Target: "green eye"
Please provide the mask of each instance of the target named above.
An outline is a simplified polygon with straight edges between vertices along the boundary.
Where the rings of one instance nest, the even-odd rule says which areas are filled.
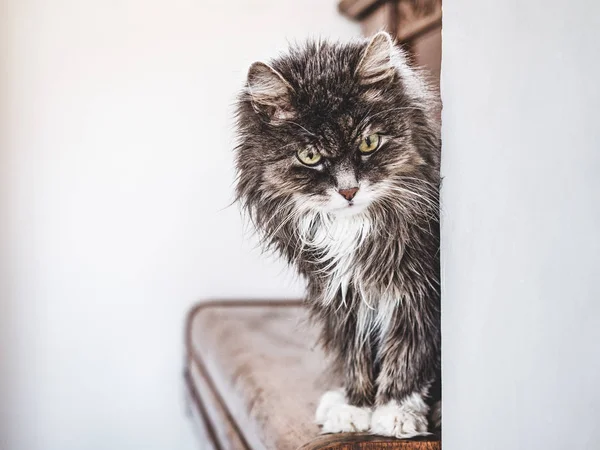
[[[322,160],[322,155],[317,151],[311,148],[305,148],[297,151],[297,157],[300,162],[308,166],[313,166],[318,164]]]
[[[371,134],[371,135],[364,137],[361,141],[359,145],[359,151],[364,154],[369,154],[375,151],[379,146],[381,140],[379,134]]]

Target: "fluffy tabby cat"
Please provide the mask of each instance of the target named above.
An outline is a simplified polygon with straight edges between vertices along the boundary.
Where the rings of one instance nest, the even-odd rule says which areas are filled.
[[[308,281],[307,303],[313,317],[321,326],[321,343],[345,378],[344,389],[323,394],[316,416],[324,432],[368,431],[387,436],[405,437],[427,432],[433,402],[439,399],[440,337],[439,296],[439,235],[438,202],[440,146],[437,98],[387,33],[381,32],[368,41],[348,43],[309,42],[266,64],[257,61],[249,69],[247,84],[238,102],[237,195],[244,209],[248,212],[266,246],[282,254]]]

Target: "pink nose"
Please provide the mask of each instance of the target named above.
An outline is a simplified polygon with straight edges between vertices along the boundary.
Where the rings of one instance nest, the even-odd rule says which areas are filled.
[[[346,200],[350,201],[354,198],[356,194],[359,189],[358,187],[352,187],[354,188],[344,189],[339,189],[339,191],[338,191]]]

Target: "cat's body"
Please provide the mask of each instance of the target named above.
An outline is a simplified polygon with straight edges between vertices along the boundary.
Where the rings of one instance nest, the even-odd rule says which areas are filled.
[[[438,203],[440,138],[436,115],[437,101],[418,74],[407,65],[405,57],[382,32],[369,41],[348,44],[310,43],[267,65],[256,62],[249,71],[247,88],[239,101],[238,196],[268,246],[282,254],[308,281],[307,303],[314,319],[321,325],[321,342],[346,380],[344,390],[325,393],[317,412],[317,420],[326,432],[365,431],[402,437],[426,431],[431,400],[439,377],[440,328],[439,323],[439,236]]]

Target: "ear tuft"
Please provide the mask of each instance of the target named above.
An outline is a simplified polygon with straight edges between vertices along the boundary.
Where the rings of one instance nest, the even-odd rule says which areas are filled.
[[[259,113],[268,116],[271,121],[282,121],[291,118],[294,114],[291,104],[291,95],[293,89],[280,73],[265,63],[259,62],[255,62],[250,67],[247,78],[247,88],[250,99],[255,110]]]
[[[370,85],[392,78],[396,71],[393,61],[393,57],[396,50],[391,36],[386,31],[381,31],[374,35],[366,47],[357,68],[357,73],[360,78],[361,84]]]

